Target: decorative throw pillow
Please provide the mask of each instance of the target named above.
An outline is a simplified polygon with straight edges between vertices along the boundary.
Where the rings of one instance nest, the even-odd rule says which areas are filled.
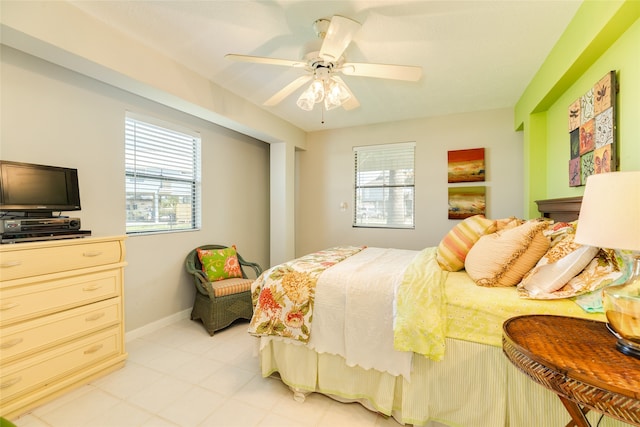
[[[197,249],[198,256],[202,265],[202,270],[211,282],[232,278],[237,278],[242,277],[242,273],[238,259],[235,245],[224,249],[211,249],[207,250]]]
[[[528,221],[523,224],[515,227],[481,237],[470,250],[465,261],[465,268],[470,277],[480,286],[494,287],[501,286],[514,286],[521,281],[522,277],[536,264],[549,248],[549,240],[543,233],[544,229],[548,226],[548,222],[542,221]]]
[[[517,217],[507,217],[509,218],[505,218],[496,220],[496,231],[500,231],[516,227],[524,223],[525,221],[521,219],[515,218]]]
[[[526,274],[518,285],[518,292],[521,297],[539,299],[545,299],[558,298],[552,294],[562,287],[585,268],[600,250],[596,247],[577,244],[574,240],[577,222],[573,223],[562,223],[554,224],[545,231],[545,235],[551,239],[551,247],[538,262],[535,267]]]
[[[438,245],[437,252],[437,261],[442,269],[450,271],[458,271],[464,268],[464,262],[468,252],[481,236],[495,232],[496,228],[496,222],[488,219],[481,215],[475,215],[464,220],[451,229]]]
[[[624,274],[622,262],[622,259],[616,256],[616,251],[609,249],[604,249],[600,248],[596,255],[580,273],[571,279],[563,286],[553,293],[553,298],[567,298],[582,295],[597,290],[614,283]]]

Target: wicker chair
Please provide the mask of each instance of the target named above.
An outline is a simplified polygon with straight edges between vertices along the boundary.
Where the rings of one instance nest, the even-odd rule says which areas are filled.
[[[225,328],[238,319],[251,319],[253,312],[250,286],[253,280],[248,278],[245,271],[245,267],[250,267],[258,278],[262,271],[261,267],[256,263],[245,261],[238,252],[237,256],[242,272],[242,278],[225,279],[211,283],[204,272],[198,256],[197,249],[207,250],[212,249],[224,249],[229,246],[217,245],[204,245],[191,251],[187,256],[185,262],[187,272],[192,275],[196,289],[195,299],[191,316],[191,320],[201,320],[206,329],[212,337],[215,331]]]

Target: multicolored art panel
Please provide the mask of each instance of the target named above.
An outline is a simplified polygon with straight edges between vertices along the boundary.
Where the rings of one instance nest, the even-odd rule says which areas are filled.
[[[574,101],[568,108],[568,122],[570,138],[569,186],[578,186],[585,185],[587,177],[593,174],[609,172],[617,169],[616,158],[617,154],[616,143],[616,101],[617,87],[615,71],[610,71],[582,96]]]
[[[579,127],[570,132],[570,145],[571,159],[579,158],[580,154],[580,131]]]
[[[580,126],[580,146],[579,150],[581,156],[591,151],[595,148],[594,133],[595,122],[594,119],[591,119],[586,122]]]
[[[485,181],[485,152],[484,148],[448,151],[448,183]]]
[[[594,117],[594,105],[593,88],[586,93],[582,96],[580,100],[581,110],[581,124],[583,124],[590,120]]]
[[[607,109],[613,106],[612,86],[613,80],[609,74],[608,74],[598,82],[594,88],[594,114],[597,115],[601,113]]]
[[[601,112],[601,113],[596,116],[595,121],[595,131],[596,129],[595,138],[595,148],[599,148],[605,145],[613,143],[614,134],[613,111],[613,106]]]
[[[574,101],[569,108],[569,133],[579,128],[581,120],[580,103],[580,99]]]
[[[579,156],[570,160],[569,165],[569,180],[570,186],[581,186],[580,162],[580,158]]]
[[[612,155],[611,150],[612,144],[608,144],[594,150],[594,174],[602,173],[611,172],[611,159]]]
[[[592,151],[580,156],[580,164],[581,182],[586,185],[586,181],[587,177],[593,174],[595,169],[594,166],[594,152]]]

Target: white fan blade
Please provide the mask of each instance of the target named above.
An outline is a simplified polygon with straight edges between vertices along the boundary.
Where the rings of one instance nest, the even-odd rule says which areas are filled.
[[[306,62],[299,61],[295,60],[291,60],[274,58],[253,56],[246,55],[232,54],[226,54],[225,58],[236,61],[270,65],[275,65],[302,68],[306,67]]]
[[[290,83],[262,104],[268,106],[275,106],[292,93],[304,84],[312,79],[312,75],[306,75],[298,78]]]
[[[354,34],[360,29],[361,24],[350,19],[335,14],[332,19],[322,44],[319,54],[320,57],[326,60],[333,61],[338,61],[351,41]]]
[[[359,101],[356,98],[353,93],[348,86],[344,81],[344,80],[337,76],[333,75],[332,78],[342,84],[350,95],[350,98],[342,104],[342,107],[346,110],[351,110],[359,107],[360,105]]]
[[[361,63],[345,63],[339,71],[346,75],[391,79],[410,81],[418,81],[421,77],[423,68],[415,66],[381,64]]]
[[[343,108],[348,111],[348,110],[352,110],[359,107],[360,105],[359,101],[352,94],[351,98],[344,103],[342,105]]]

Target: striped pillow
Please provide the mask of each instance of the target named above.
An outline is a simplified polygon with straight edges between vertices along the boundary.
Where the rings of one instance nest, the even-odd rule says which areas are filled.
[[[489,287],[500,286],[505,287],[517,285],[528,271],[532,269],[547,251],[550,245],[549,238],[544,235],[544,231],[548,226],[548,222],[544,221],[531,220],[517,227],[481,237],[469,252],[465,262],[465,269],[468,274],[478,285]]]
[[[481,215],[476,215],[466,219],[458,224],[447,233],[440,243],[437,249],[437,261],[442,269],[450,271],[458,271],[463,269],[466,256],[471,248],[481,236],[492,233],[496,231],[496,222],[488,219]]]
[[[250,292],[253,281],[252,279],[234,278],[222,280],[216,281],[211,283],[214,294],[216,297],[220,297],[239,293],[244,292]]]

